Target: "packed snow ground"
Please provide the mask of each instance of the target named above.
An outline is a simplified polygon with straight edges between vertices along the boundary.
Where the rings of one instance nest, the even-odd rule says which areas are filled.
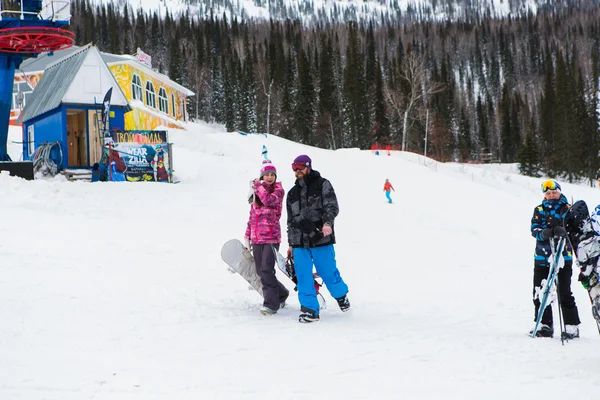
[[[413,154],[376,155],[353,149],[330,151],[308,147],[273,136],[242,136],[217,126],[190,124],[188,132],[170,131],[178,184],[74,183],[63,179],[26,181],[0,173],[0,208],[4,212],[0,238],[0,399],[20,400],[143,399],[451,399],[564,398],[591,399],[599,386],[600,338],[592,318],[587,294],[576,281],[572,284],[582,320],[581,338],[562,345],[559,339],[531,339],[526,335],[533,325],[531,293],[534,240],[528,231],[533,208],[541,202],[540,180],[519,176],[513,166],[440,164]],[[220,257],[220,246],[230,238],[243,238],[249,207],[245,200],[249,180],[258,175],[264,143],[286,191],[293,185],[292,158],[304,152],[312,157],[315,168],[331,181],[338,195],[341,213],[336,221],[338,267],[350,288],[351,312],[341,313],[325,289],[328,305],[317,324],[298,324],[299,303],[293,294],[287,307],[271,318],[258,313],[262,298],[237,275],[229,273]],[[600,190],[561,182],[567,197],[586,200],[591,206],[600,203]],[[9,142],[12,159],[20,158],[19,132],[13,128]],[[395,185],[394,204],[387,204],[382,187],[386,177]],[[292,283],[280,278],[292,290]]]

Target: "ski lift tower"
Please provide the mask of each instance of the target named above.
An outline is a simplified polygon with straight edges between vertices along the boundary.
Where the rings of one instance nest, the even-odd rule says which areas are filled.
[[[74,43],[74,33],[59,27],[69,24],[70,16],[70,0],[17,0],[13,9],[3,9],[0,1],[0,161],[11,161],[7,151],[8,130],[13,92],[13,84],[15,71],[25,59],[35,57],[40,53],[51,52],[71,47]]]

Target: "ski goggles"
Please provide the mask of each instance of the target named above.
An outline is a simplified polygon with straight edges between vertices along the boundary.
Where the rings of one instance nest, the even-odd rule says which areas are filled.
[[[545,193],[549,191],[560,191],[561,189],[560,185],[554,180],[547,180],[543,182],[541,186],[543,193]]]
[[[301,163],[292,163],[292,169],[294,172],[302,170],[306,168],[307,168],[307,163],[303,162]]]

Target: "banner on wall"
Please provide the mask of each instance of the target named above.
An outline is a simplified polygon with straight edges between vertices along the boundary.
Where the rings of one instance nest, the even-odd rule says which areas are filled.
[[[132,131],[111,131],[109,140],[105,140],[106,144],[110,144],[112,151],[110,161],[116,165],[124,164],[123,180],[134,182],[144,181],[171,182],[172,170],[171,155],[169,149],[167,131],[130,130]]]

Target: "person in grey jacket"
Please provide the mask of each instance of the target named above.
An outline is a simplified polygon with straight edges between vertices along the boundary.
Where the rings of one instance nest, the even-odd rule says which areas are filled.
[[[319,320],[319,306],[314,285],[313,274],[313,264],[331,295],[337,300],[340,309],[344,312],[349,310],[350,304],[347,296],[348,287],[342,278],[336,264],[334,246],[335,242],[334,221],[339,212],[339,208],[335,192],[330,182],[321,176],[319,172],[312,169],[312,160],[306,155],[299,155],[294,161],[292,166],[296,179],[295,185],[288,192],[286,201],[287,211],[287,229],[289,246],[288,257],[293,258],[297,280],[298,295],[301,306],[300,322],[314,322]]]

